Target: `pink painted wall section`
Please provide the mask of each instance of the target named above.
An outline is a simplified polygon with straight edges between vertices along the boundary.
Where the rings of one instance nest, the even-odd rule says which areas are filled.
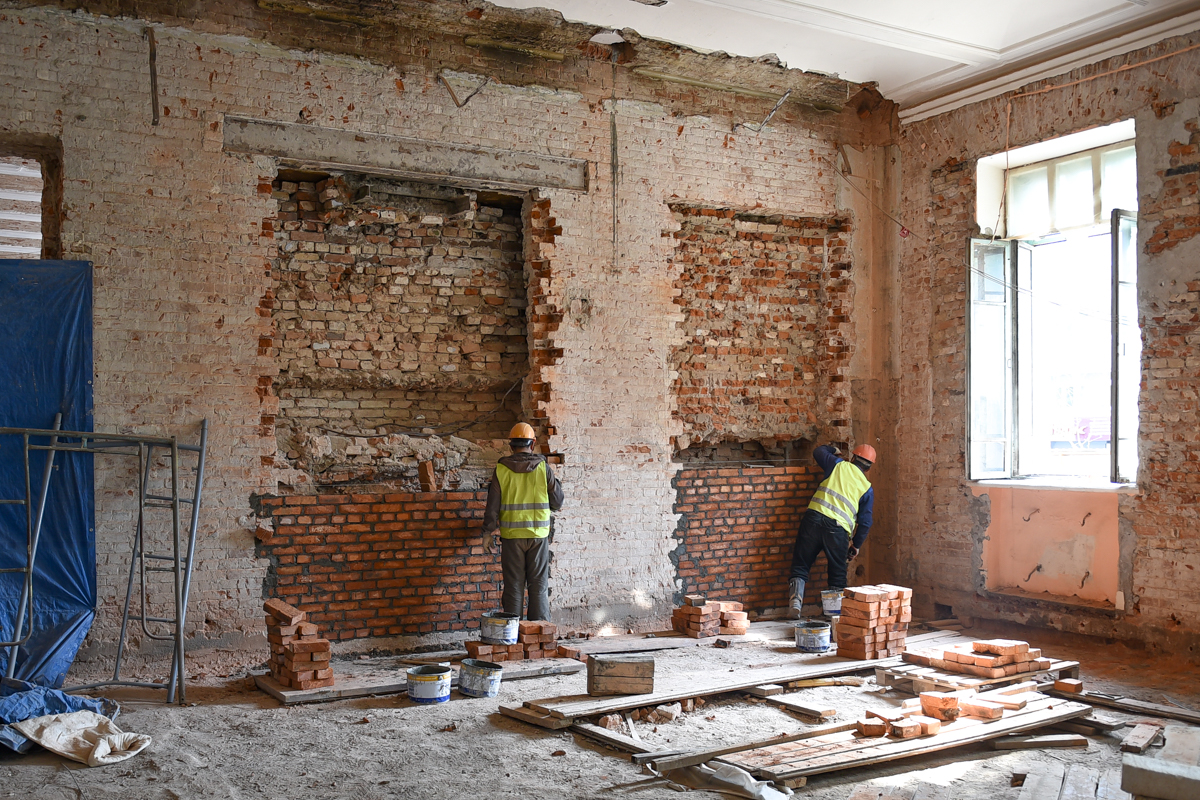
[[[1118,542],[1118,497],[1116,493],[975,486],[971,489],[976,496],[989,495],[991,514],[982,558],[987,572],[986,587],[993,591],[1017,589],[1033,593],[1048,593],[1059,597],[1117,604],[1119,547]]]

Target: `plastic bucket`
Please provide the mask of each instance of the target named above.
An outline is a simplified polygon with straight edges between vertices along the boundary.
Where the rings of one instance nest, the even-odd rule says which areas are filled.
[[[519,616],[502,612],[488,612],[483,615],[481,623],[480,635],[483,642],[489,644],[517,644]]]
[[[822,590],[821,595],[823,613],[828,616],[835,615],[840,615],[843,592],[842,590]]]
[[[407,672],[407,693],[410,699],[417,703],[430,704],[445,702],[449,699],[452,677],[452,672],[449,667],[443,666],[428,665],[409,668]]]
[[[462,660],[459,678],[459,690],[462,694],[472,697],[494,697],[498,695],[502,678],[503,668],[500,664],[470,658]]]
[[[817,653],[825,653],[830,647],[830,624],[822,621],[809,620],[798,623],[795,628],[796,647],[802,652]]]

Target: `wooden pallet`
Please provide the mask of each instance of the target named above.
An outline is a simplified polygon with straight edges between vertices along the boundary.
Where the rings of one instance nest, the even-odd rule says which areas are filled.
[[[964,717],[943,726],[937,735],[905,740],[876,737],[859,737],[854,731],[844,731],[802,741],[765,747],[722,756],[720,760],[742,768],[761,778],[772,780],[782,780],[866,766],[988,740],[1085,716],[1090,713],[1088,705],[1048,697],[1015,711],[1007,711],[1000,719],[987,721],[978,718]]]
[[[1052,660],[1051,668],[1044,670],[1022,673],[996,678],[988,678],[949,672],[907,663],[897,666],[880,667],[876,669],[876,681],[878,685],[915,694],[928,691],[954,691],[964,689],[974,689],[983,691],[989,688],[1028,680],[1079,677],[1079,661]]]

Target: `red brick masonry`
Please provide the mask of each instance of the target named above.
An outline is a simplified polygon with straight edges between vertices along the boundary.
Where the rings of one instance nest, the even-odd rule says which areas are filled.
[[[451,631],[477,631],[482,613],[500,607],[500,559],[486,547],[480,532],[487,492],[431,492],[427,493],[262,497],[260,515],[275,518],[274,535],[258,543],[257,556],[272,559],[265,594],[299,607],[333,639],[426,634]]]
[[[675,536],[680,541],[672,556],[682,582],[682,593],[743,602],[747,610],[785,607],[792,550],[799,523],[822,474],[816,465],[763,468],[737,467],[727,468],[707,467],[682,469],[675,478],[677,497],[674,511],[682,515]],[[820,603],[819,591],[828,587],[824,555],[812,569],[806,593],[807,603]]]

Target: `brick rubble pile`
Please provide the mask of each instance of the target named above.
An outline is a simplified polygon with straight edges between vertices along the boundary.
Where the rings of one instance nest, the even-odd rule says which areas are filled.
[[[706,597],[699,595],[687,595],[684,599],[684,605],[675,609],[672,614],[672,626],[674,630],[694,638],[702,638],[720,635],[743,635],[748,631],[749,622],[747,613],[742,610],[742,603],[730,601],[709,601]]]

